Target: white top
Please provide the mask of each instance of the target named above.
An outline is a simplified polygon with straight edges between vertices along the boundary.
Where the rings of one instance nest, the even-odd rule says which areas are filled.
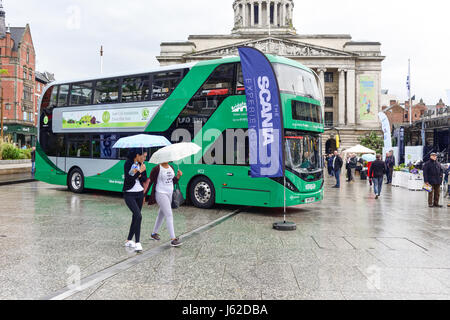
[[[174,170],[170,167],[167,169],[163,168],[165,167],[160,166],[160,171],[158,176],[158,180],[156,186],[156,192],[160,193],[171,194],[173,193],[174,186],[173,183],[173,178],[175,177]]]
[[[126,192],[140,192],[144,191],[144,189],[140,183],[139,180],[140,179],[136,179],[135,185],[134,185],[132,189],[131,189]]]
[[[144,189],[141,184],[138,178],[137,180],[136,178],[135,183],[135,184],[132,189],[131,189],[126,192],[130,192],[135,193],[144,191]],[[139,165],[137,169],[138,171],[140,170],[140,166]]]

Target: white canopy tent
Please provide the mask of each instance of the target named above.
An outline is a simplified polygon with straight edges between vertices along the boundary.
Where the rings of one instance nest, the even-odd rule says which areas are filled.
[[[361,145],[358,145],[348,149],[342,152],[345,154],[353,153],[358,154],[376,154],[376,151],[372,150]]]

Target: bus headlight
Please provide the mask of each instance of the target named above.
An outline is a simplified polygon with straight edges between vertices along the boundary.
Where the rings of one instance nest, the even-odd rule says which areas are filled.
[[[288,179],[290,178],[286,178],[286,188],[293,192],[298,193],[300,192],[296,186]],[[271,178],[271,179],[280,184],[283,186],[284,186],[284,178],[282,177],[278,178]]]

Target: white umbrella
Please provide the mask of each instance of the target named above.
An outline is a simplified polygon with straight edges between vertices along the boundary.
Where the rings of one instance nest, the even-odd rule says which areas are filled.
[[[131,136],[119,139],[114,145],[113,148],[123,148],[121,149],[130,148],[141,148],[162,147],[172,145],[165,137],[161,136],[157,136],[144,134],[139,135]]]
[[[363,154],[376,154],[376,151],[372,150],[361,145],[358,145],[344,151],[344,153],[348,153]]]
[[[150,159],[150,163],[157,164],[166,163],[180,160],[198,153],[201,149],[199,146],[193,143],[177,143],[179,144],[174,144],[163,148],[154,153]]]

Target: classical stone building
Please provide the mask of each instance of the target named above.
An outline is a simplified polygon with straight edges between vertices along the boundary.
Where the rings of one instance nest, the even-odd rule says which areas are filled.
[[[157,58],[161,65],[166,65],[200,61],[238,54],[237,47],[246,45],[258,48],[263,52],[287,57],[296,60],[312,69],[319,75],[322,85],[325,89],[325,122],[328,129],[324,136],[324,148],[333,150],[335,142],[333,140],[335,134],[339,132],[341,139],[341,149],[356,145],[358,136],[375,130],[382,134],[378,116],[380,111],[381,79],[382,62],[385,58],[381,52],[381,44],[377,42],[353,42],[351,35],[339,34],[299,34],[293,26],[294,14],[293,16],[294,0],[235,0],[232,5],[234,12],[234,26],[230,35],[191,35],[186,42],[161,42],[161,53]]]

